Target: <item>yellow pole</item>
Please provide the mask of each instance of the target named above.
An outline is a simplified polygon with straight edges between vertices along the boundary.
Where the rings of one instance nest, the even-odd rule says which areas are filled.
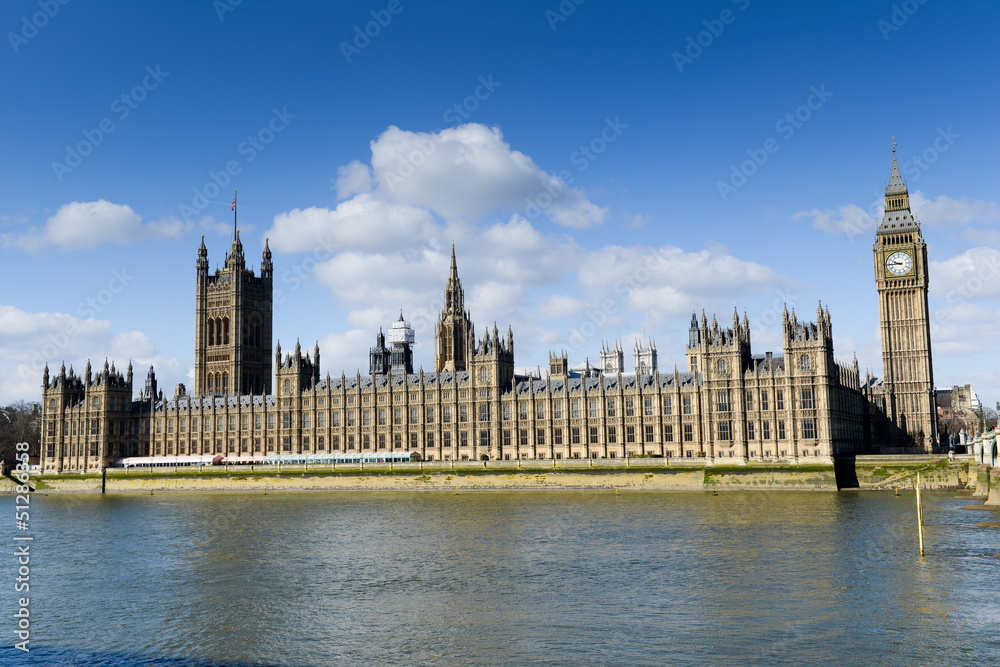
[[[922,528],[922,513],[920,487],[920,475],[918,471],[916,478],[916,497],[917,505],[918,529],[920,556],[924,557],[924,544]]]

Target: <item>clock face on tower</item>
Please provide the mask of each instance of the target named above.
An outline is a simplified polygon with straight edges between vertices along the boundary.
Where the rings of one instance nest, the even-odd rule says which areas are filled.
[[[913,259],[907,252],[897,251],[888,256],[886,260],[886,268],[889,273],[895,276],[901,276],[909,274],[913,267]]]

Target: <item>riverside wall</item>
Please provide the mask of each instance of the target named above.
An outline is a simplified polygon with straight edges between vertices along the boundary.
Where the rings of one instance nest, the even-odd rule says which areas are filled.
[[[631,491],[752,490],[803,490],[834,491],[840,489],[885,490],[913,488],[916,472],[920,470],[923,489],[965,489],[970,481],[969,461],[950,461],[944,457],[917,457],[862,457],[836,465],[813,465],[763,464],[714,466],[702,461],[674,462],[652,459],[629,462],[589,461],[530,462],[472,462],[378,465],[298,466],[266,467],[214,466],[203,469],[167,468],[127,471],[112,469],[105,475],[32,475],[31,484],[41,493],[111,493],[336,491],[357,490],[537,490],[582,489]],[[0,493],[14,493],[16,484],[9,479],[0,479]]]

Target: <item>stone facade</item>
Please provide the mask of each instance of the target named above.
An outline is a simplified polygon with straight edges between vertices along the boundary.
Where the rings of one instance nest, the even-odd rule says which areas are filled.
[[[412,372],[412,331],[400,316],[387,341],[381,331],[370,351],[369,375],[322,375],[318,344],[310,357],[297,342],[293,354],[282,357],[280,343],[275,348],[272,386],[270,345],[272,263],[266,246],[259,278],[246,268],[237,231],[224,267],[210,278],[204,241],[198,252],[196,280],[196,383],[190,396],[180,384],[172,399],[157,390],[153,368],[135,401],[131,365],[126,376],[107,366],[94,378],[89,367],[82,378],[63,368],[51,382],[47,366],[43,378],[42,468],[46,471],[97,470],[123,457],[208,455],[228,457],[405,451],[425,460],[617,458],[639,456],[708,458],[709,462],[740,463],[748,461],[829,462],[833,457],[874,451],[883,443],[933,436],[929,330],[926,305],[926,250],[915,221],[911,222],[894,158],[886,215],[877,235],[875,254],[887,379],[861,378],[857,364],[835,361],[830,312],[820,304],[813,322],[805,322],[786,308],[782,316],[782,351],[754,354],[748,320],[734,312],[730,327],[692,314],[684,370],[659,371],[654,343],[634,347],[635,372],[626,374],[621,344],[602,345],[601,367],[572,371],[565,354],[550,354],[547,377],[515,375],[513,330],[502,335],[497,325],[478,338],[464,300],[454,249],[436,332],[434,373]],[[887,262],[897,252],[908,252],[915,265],[901,276],[886,275]]]
[[[928,300],[929,277],[926,244],[923,239],[919,223],[910,210],[907,187],[902,180],[897,167],[894,141],[892,167],[889,182],[885,190],[885,214],[877,229],[873,249],[876,283],[878,292],[884,380],[877,393],[878,402],[891,425],[891,439],[898,447],[911,447],[930,452],[937,441],[937,420],[933,376]]]

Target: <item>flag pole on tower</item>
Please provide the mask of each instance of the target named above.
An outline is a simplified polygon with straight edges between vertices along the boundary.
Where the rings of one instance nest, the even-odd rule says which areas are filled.
[[[234,199],[231,208],[234,213],[234,242],[236,241],[237,231],[237,211],[236,213],[237,205],[237,192],[238,191],[234,190]]]

